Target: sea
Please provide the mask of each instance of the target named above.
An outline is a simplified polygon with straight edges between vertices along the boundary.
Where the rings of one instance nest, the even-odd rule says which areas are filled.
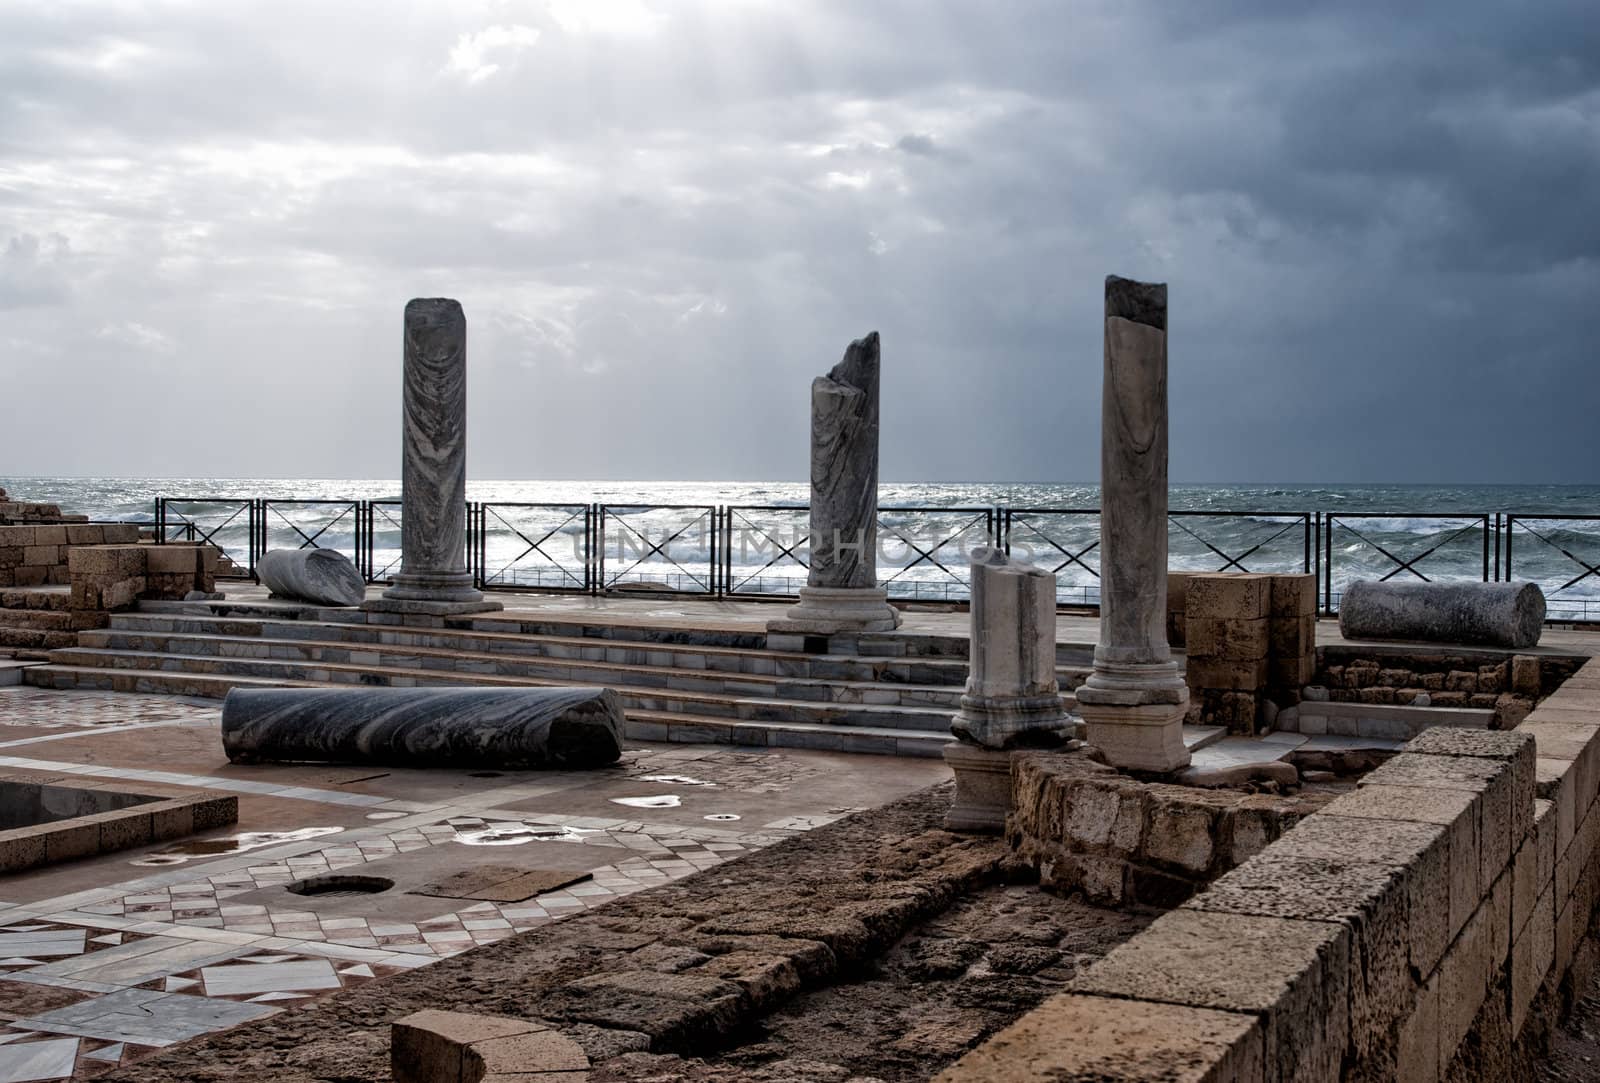
[[[1176,570],[1315,571],[1335,604],[1345,585],[1357,578],[1536,581],[1544,589],[1552,619],[1600,619],[1600,486],[1520,485],[1174,484],[1170,490],[1169,564]],[[804,579],[808,547],[805,482],[486,480],[469,482],[467,498],[474,506],[471,561],[488,585],[576,589],[665,589],[753,596],[792,593]],[[399,567],[400,480],[98,477],[0,477],[12,499],[47,501],[95,519],[155,523],[161,505],[168,536],[204,537],[221,546],[242,569],[260,548],[309,545],[342,549],[377,581]],[[978,545],[1009,542],[1013,554],[1055,570],[1063,603],[1098,601],[1098,485],[1079,483],[884,483],[879,486],[878,576],[896,597],[936,601],[965,598],[967,554]]]

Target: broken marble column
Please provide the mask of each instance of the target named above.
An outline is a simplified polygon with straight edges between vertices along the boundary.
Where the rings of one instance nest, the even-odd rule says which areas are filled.
[[[318,548],[270,550],[258,559],[256,569],[259,579],[274,596],[328,606],[357,606],[365,599],[366,585],[364,578],[351,561],[338,551]]]
[[[449,614],[501,608],[498,603],[484,601],[465,565],[466,524],[466,322],[459,302],[447,298],[413,299],[405,308],[402,469],[402,567],[382,599],[366,604],[369,609],[404,613]]]
[[[419,767],[556,768],[587,769],[611,763],[620,758],[623,712],[615,691],[596,687],[533,687],[525,688],[460,688],[232,689],[225,700],[220,721],[224,750],[231,762],[330,762]]]
[[[1478,583],[1470,582],[1397,582],[1355,581],[1346,588],[1341,599],[1339,618],[1341,635],[1348,640],[1381,639],[1499,647],[1519,649],[1538,645],[1546,612],[1546,600],[1539,585],[1529,582]]]
[[[794,635],[826,635],[892,630],[901,620],[876,578],[876,542],[879,445],[879,335],[874,332],[851,343],[840,363],[812,384],[811,481],[809,534],[810,556],[808,578],[797,603],[781,618],[768,624],[770,632]]]
[[[958,740],[944,749],[944,758],[955,774],[956,792],[944,825],[948,830],[979,833],[1001,833],[1011,805],[1010,756],[1014,748],[1060,747],[1069,739],[1075,726],[1065,708],[1056,675],[1056,575],[1009,557],[1003,550],[982,546],[971,553],[972,580],[969,673],[959,712],[950,726]]]
[[[1190,763],[1181,732],[1189,694],[1166,638],[1168,522],[1167,294],[1165,284],[1142,283],[1108,275],[1105,290],[1101,487],[1101,625],[1092,674],[1075,693],[1090,741],[1114,766],[1157,772],[1174,771]]]

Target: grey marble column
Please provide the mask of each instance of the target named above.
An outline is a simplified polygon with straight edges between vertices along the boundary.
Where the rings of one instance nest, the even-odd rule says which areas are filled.
[[[886,592],[876,581],[876,536],[879,441],[879,335],[875,332],[851,343],[841,361],[826,375],[814,380],[811,391],[812,419],[811,443],[810,556],[808,577],[797,604],[782,618],[769,624],[770,632],[800,635],[822,635],[889,630],[899,625],[899,613],[888,605]]]
[[[413,299],[405,308],[402,468],[402,568],[381,600],[367,605],[372,609],[442,613],[499,608],[498,603],[485,603],[465,565],[466,528],[466,322],[460,303],[449,298]]]
[[[1155,771],[1174,771],[1190,762],[1180,730],[1189,695],[1166,639],[1168,466],[1167,301],[1165,284],[1142,283],[1108,275],[1105,286],[1101,488],[1101,626],[1093,673],[1076,694],[1089,738],[1115,766]]]

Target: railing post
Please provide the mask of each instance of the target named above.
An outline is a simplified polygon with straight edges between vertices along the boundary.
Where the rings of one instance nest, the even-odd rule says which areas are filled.
[[[1483,572],[1482,581],[1486,583],[1490,581],[1490,516],[1486,512],[1483,517]]]
[[[1333,537],[1335,518],[1331,512],[1324,515],[1324,530],[1323,541],[1324,545],[1325,611],[1328,616],[1332,616],[1334,611],[1333,602],[1332,580],[1333,564]]]
[[[1513,581],[1513,571],[1512,554],[1515,514],[1507,512],[1504,551],[1505,581]]]

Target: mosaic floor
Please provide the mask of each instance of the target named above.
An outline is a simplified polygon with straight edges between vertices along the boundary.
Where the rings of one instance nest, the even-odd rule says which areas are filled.
[[[0,1083],[91,1078],[162,1047],[257,1019],[346,987],[432,962],[709,867],[945,777],[942,763],[792,750],[743,750],[717,746],[648,746],[629,750],[619,768],[579,773],[422,772],[300,767],[231,768],[215,739],[219,707],[215,702],[91,692],[62,693],[18,687],[0,689],[0,770],[214,789],[240,795],[240,822],[223,831],[0,879]],[[415,882],[481,874],[490,861],[549,866],[574,883],[515,901],[484,901],[416,892]],[[287,888],[316,877],[352,872],[387,877],[398,886],[379,895],[340,892],[304,898]]]

